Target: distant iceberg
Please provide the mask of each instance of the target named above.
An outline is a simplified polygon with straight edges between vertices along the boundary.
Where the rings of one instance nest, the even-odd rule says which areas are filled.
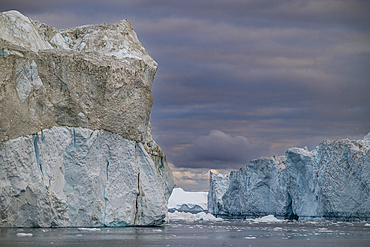
[[[196,212],[203,211],[207,210],[207,198],[208,192],[189,192],[185,191],[181,188],[174,188],[172,193],[169,199],[168,206],[168,210],[171,211],[191,211]]]
[[[285,156],[264,157],[252,161],[238,171],[231,172],[228,176],[210,173],[208,204],[209,212],[215,215],[235,218],[251,216],[258,217],[269,215],[290,219],[308,220],[313,219],[355,219],[370,220],[370,133],[364,139],[356,141],[346,139],[333,141],[323,140],[317,148],[311,151],[306,148],[291,148],[286,151]]]

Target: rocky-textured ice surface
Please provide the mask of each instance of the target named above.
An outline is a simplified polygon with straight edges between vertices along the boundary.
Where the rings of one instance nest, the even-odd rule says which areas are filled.
[[[235,217],[273,215],[287,218],[312,219],[370,219],[370,143],[369,134],[360,141],[353,141],[348,139],[331,141],[323,140],[315,150],[310,151],[306,148],[291,148],[287,150],[285,156],[279,157],[265,157],[252,161],[245,167],[235,172],[231,172],[229,179],[221,175],[210,174],[210,178],[208,206],[210,212],[216,215]]]
[[[168,206],[168,210],[187,211],[202,211],[207,210],[207,198],[208,192],[191,192],[185,191],[181,188],[174,188],[170,198],[169,197]]]
[[[0,13],[0,145],[7,140],[34,133],[56,126],[82,127],[94,130],[104,129],[130,140],[145,142],[150,124],[150,113],[153,102],[151,89],[157,65],[138,40],[130,22],[126,20],[113,24],[90,25],[81,27],[59,30],[39,22],[35,22],[15,11]],[[80,40],[86,40],[86,47],[79,49],[75,47]],[[112,54],[117,52],[120,56]]]
[[[167,202],[174,186],[174,180],[165,155],[151,136],[150,114],[153,98],[151,89],[157,65],[138,40],[130,22],[126,20],[113,24],[90,25],[61,30],[30,19],[15,11],[0,13],[0,207],[0,226],[21,227],[79,226],[83,227],[141,225],[160,225],[167,216]]]

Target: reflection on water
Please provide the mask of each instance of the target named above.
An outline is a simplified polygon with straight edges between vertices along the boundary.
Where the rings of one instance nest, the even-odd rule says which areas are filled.
[[[104,228],[98,229],[56,228],[1,228],[0,235],[0,246],[85,246],[89,247],[96,246],[285,246],[289,245],[296,246],[370,246],[370,224],[363,222],[348,223],[344,222],[275,222],[271,223],[242,220],[226,220],[219,222],[196,222],[174,221],[161,227]]]

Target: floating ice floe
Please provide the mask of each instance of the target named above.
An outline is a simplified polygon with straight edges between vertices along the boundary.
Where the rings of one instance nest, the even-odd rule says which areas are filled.
[[[256,237],[252,236],[247,236],[249,237],[244,237],[244,239],[256,239]]]
[[[283,222],[286,220],[281,220],[276,218],[272,215],[268,215],[260,218],[252,219],[253,222]]]
[[[168,213],[169,219],[170,220],[176,220],[195,221],[221,221],[224,219],[218,218],[217,218],[211,214],[203,212],[202,212],[195,214],[184,212],[180,212],[176,211],[173,213]]]
[[[99,228],[78,228],[78,231],[101,231],[101,229]]]
[[[31,237],[34,235],[31,233],[17,233],[16,236],[22,236],[23,237],[24,236]]]

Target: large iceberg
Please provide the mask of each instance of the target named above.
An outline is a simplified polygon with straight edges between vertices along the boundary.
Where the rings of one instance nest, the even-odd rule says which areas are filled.
[[[306,148],[291,148],[286,151],[285,156],[275,157],[264,157],[252,161],[245,167],[236,172],[231,172],[229,176],[210,174],[208,203],[209,213],[226,217],[238,217],[272,215],[291,219],[295,218],[304,219],[370,219],[370,143],[369,134],[364,139],[356,141],[346,139],[333,141],[323,140],[316,149],[310,151]]]
[[[157,65],[138,40],[130,22],[125,20],[112,24],[90,25],[68,29],[58,30],[47,25],[30,19],[15,11],[0,13],[0,212],[0,227],[97,227],[108,226],[161,225],[167,217],[167,202],[174,186],[173,176],[166,161],[166,156],[151,136],[150,114],[153,98],[151,89]]]

